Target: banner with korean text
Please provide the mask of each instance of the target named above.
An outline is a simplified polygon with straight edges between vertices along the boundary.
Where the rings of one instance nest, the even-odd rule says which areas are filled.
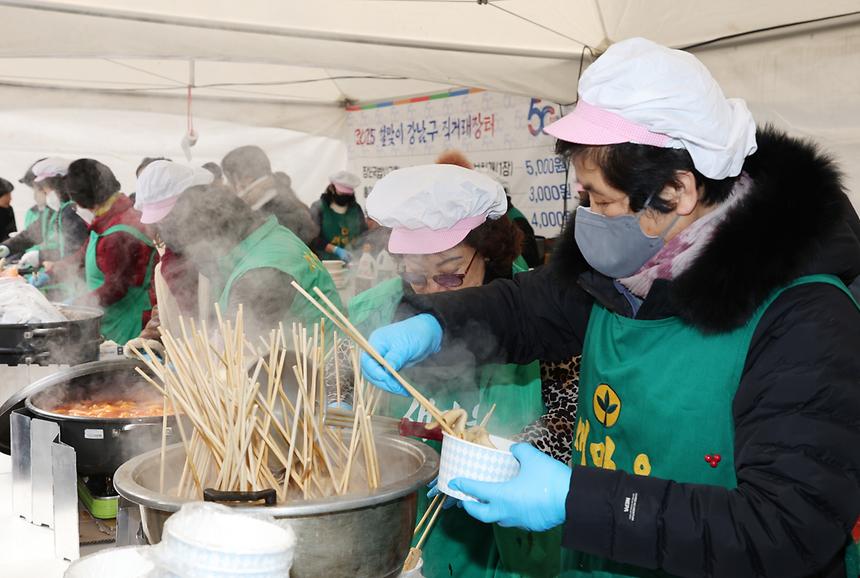
[[[565,163],[553,153],[555,139],[543,133],[543,127],[557,119],[560,113],[559,105],[536,99],[468,89],[350,108],[347,120],[349,167],[363,179],[361,187],[365,198],[377,180],[392,170],[412,165],[433,163],[440,152],[452,148],[461,150],[477,168],[488,168],[503,178],[515,205],[532,224],[536,234],[551,238],[558,235],[566,219],[564,207],[571,211],[576,203],[576,196],[570,194]]]

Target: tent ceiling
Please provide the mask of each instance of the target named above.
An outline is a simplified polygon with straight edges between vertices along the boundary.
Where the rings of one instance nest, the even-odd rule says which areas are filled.
[[[245,0],[238,2],[227,0],[60,0],[48,1],[0,0],[0,82],[21,86],[74,88],[135,94],[182,95],[188,80],[187,59],[197,60],[197,95],[210,98],[334,105],[424,93],[453,86],[474,86],[504,92],[537,96],[560,102],[572,101],[584,46],[597,48],[626,37],[642,35],[671,46],[686,46],[753,30],[847,13],[858,9],[856,0],[812,2],[805,0],[720,1],[702,0],[492,0],[483,6],[472,0]]]
[[[860,111],[858,63],[860,52],[860,7],[857,0],[757,0],[490,0],[482,4],[471,0],[109,0],[0,0],[0,105],[4,110],[50,108],[126,109],[159,113],[184,114],[190,59],[195,61],[194,112],[199,116],[253,125],[276,126],[342,139],[345,103],[377,101],[468,86],[568,103],[575,99],[578,74],[608,43],[639,35],[677,48],[691,48],[709,67],[728,95],[745,97],[759,120],[772,121],[795,132],[818,138],[838,152],[853,183],[860,185]]]

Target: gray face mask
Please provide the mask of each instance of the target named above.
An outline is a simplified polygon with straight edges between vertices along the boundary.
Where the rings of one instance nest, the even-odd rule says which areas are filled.
[[[639,223],[639,217],[645,208],[637,214],[614,217],[607,217],[593,212],[587,208],[581,206],[577,208],[575,220],[575,239],[580,250],[589,265],[599,272],[613,279],[625,278],[636,272],[665,245],[665,236],[681,216],[677,215],[658,237],[650,237],[643,232]],[[650,197],[645,206],[650,202]]]

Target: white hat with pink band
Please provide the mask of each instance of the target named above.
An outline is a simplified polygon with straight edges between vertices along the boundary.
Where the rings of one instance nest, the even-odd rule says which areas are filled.
[[[573,111],[545,128],[545,132],[561,140],[588,145],[603,145],[631,143],[670,148],[683,148],[689,152],[698,171],[708,178],[719,179],[737,176],[741,171],[745,158],[756,150],[756,128],[752,115],[742,99],[726,98],[706,67],[690,53],[668,48],[642,38],[632,38],[613,45],[586,70],[579,82],[579,100]]]
[[[378,181],[367,198],[367,215],[383,226],[392,228],[388,249],[393,254],[433,254],[448,250],[462,242],[471,231],[490,219],[498,219],[507,213],[507,202],[503,185],[483,173],[455,165],[433,164],[404,168],[393,171]]]

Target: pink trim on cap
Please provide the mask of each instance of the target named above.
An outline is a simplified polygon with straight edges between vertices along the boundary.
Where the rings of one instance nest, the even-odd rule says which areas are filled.
[[[152,203],[144,204],[141,208],[141,223],[146,224],[151,224],[158,223],[169,214],[178,201],[179,196],[174,196]]]
[[[671,138],[667,135],[650,131],[646,126],[630,121],[620,115],[592,105],[580,99],[574,110],[555,122],[544,128],[544,132],[557,138],[569,142],[590,145],[604,145],[628,142],[662,147],[666,147]]]
[[[353,188],[342,185],[340,185],[336,183],[331,183],[334,185],[335,189],[338,193],[345,194],[354,194],[354,190]]]
[[[38,183],[42,182],[52,177],[63,176],[62,174],[53,172],[48,172],[48,173],[35,176],[33,182]]]
[[[434,230],[426,227],[418,229],[393,228],[388,245],[389,252],[397,254],[412,254],[421,255],[438,253],[452,248],[464,240],[469,233],[487,220],[485,215],[463,218],[449,229]]]

